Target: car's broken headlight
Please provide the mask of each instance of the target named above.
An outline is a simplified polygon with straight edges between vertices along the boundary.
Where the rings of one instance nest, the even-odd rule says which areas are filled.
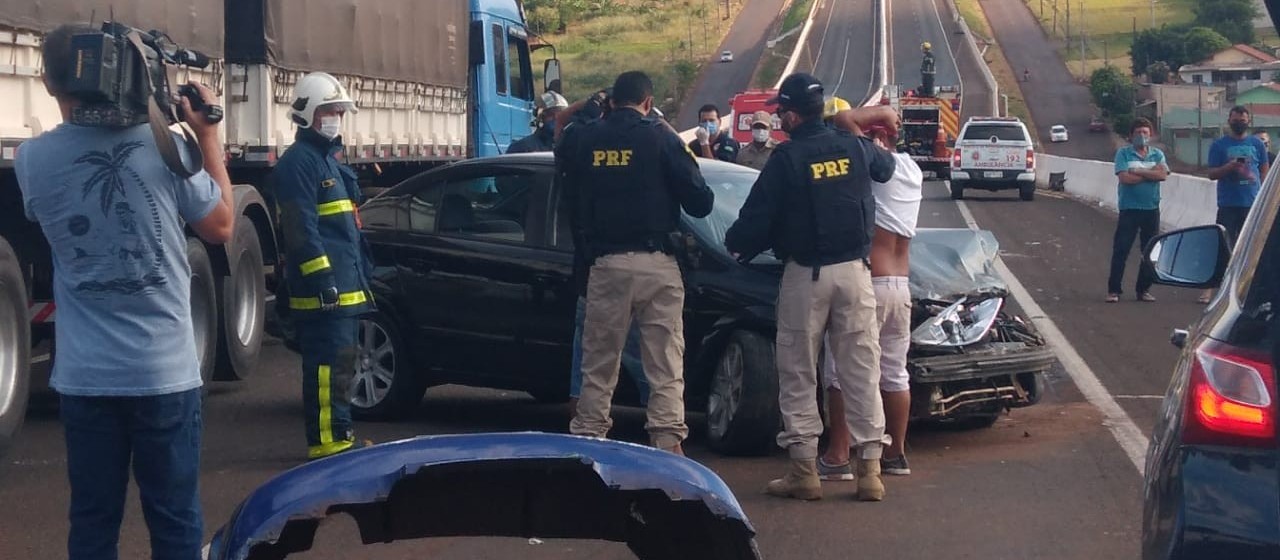
[[[968,298],[961,298],[917,327],[911,335],[912,344],[952,347],[969,345],[980,341],[992,327],[1002,306],[1003,298],[996,297],[984,300],[971,306],[966,305]]]

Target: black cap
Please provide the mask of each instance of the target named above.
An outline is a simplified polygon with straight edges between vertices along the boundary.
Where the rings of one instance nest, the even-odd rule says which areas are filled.
[[[793,108],[822,106],[824,99],[824,89],[822,83],[815,77],[806,73],[795,73],[784,79],[779,89],[778,95],[768,100],[767,105],[778,105],[785,108]]]

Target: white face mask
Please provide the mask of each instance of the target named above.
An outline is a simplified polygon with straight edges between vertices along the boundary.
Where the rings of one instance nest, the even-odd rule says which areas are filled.
[[[754,141],[758,143],[765,143],[770,137],[770,131],[767,129],[756,128],[752,130],[752,136]]]
[[[325,116],[320,118],[320,122],[319,133],[323,136],[329,139],[335,139],[340,133],[341,124],[342,118],[339,116]]]

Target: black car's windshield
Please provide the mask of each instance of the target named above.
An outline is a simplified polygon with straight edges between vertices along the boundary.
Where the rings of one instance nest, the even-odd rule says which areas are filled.
[[[727,254],[724,242],[726,232],[738,218],[739,211],[746,200],[759,173],[753,169],[741,166],[716,162],[701,163],[702,173],[715,198],[713,208],[710,214],[704,218],[698,219],[683,215],[695,234],[710,248],[722,254]],[[765,254],[756,258],[753,262],[766,262],[774,260],[771,254]]]

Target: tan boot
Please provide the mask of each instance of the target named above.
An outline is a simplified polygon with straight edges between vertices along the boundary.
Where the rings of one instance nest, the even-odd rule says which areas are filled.
[[[816,459],[791,459],[789,470],[783,478],[773,480],[769,482],[765,490],[767,494],[780,497],[808,500],[817,500],[822,498],[822,491],[821,482],[817,473]]]
[[[659,448],[670,453],[681,456],[685,456],[681,443],[677,443],[673,446],[668,448]]]
[[[857,459],[857,498],[862,501],[882,501],[886,491],[882,480],[880,458],[875,459]]]

